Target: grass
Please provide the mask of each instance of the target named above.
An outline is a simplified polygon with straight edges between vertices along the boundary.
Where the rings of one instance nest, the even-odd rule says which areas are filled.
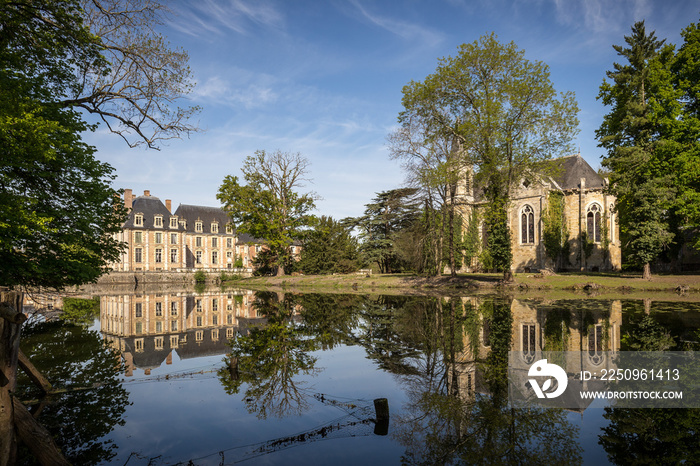
[[[245,278],[236,282],[239,286],[259,289],[280,288],[292,291],[346,292],[420,294],[478,292],[504,291],[533,296],[593,295],[603,297],[637,297],[662,294],[672,298],[700,300],[700,275],[654,275],[651,280],[642,280],[641,274],[621,273],[566,273],[544,276],[524,273],[515,274],[513,283],[503,283],[501,274],[481,274],[460,274],[455,277],[445,275],[438,277],[429,277],[410,274],[374,274],[370,276],[353,274],[335,275],[264,277]],[[680,285],[686,290],[682,294],[675,291]]]

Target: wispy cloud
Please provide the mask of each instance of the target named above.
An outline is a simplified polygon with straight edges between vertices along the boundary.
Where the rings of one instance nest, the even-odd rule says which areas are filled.
[[[196,2],[184,2],[174,7],[177,17],[172,21],[171,26],[179,31],[192,36],[200,36],[214,34],[223,35],[230,31],[241,34],[248,34],[251,30],[251,26],[255,25],[273,28],[282,28],[284,24],[284,17],[269,1],[223,0],[200,0]]]
[[[225,78],[220,75],[213,75],[197,85],[192,97],[200,102],[218,105],[224,105],[232,107],[243,107],[248,110],[265,106],[277,101],[279,94],[274,89],[277,85],[274,78],[263,74],[254,74],[241,70],[231,70],[229,74],[233,78]]]
[[[552,0],[555,6],[558,21],[563,24],[568,25],[578,24],[593,33],[600,34],[619,33],[623,23],[627,29],[631,21],[641,19],[651,14],[652,8],[651,0]]]
[[[351,3],[366,21],[395,35],[407,40],[416,41],[428,46],[436,46],[444,40],[444,34],[438,31],[410,22],[378,15],[371,12],[361,4],[359,0],[351,0]]]

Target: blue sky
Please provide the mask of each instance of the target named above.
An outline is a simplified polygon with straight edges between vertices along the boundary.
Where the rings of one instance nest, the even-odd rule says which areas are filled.
[[[401,107],[402,87],[412,80],[420,81],[436,70],[438,58],[456,55],[458,46],[495,31],[501,42],[515,42],[529,60],[544,61],[549,67],[556,90],[575,92],[580,109],[580,133],[575,143],[584,158],[597,169],[603,152],[597,145],[594,134],[607,110],[595,99],[606,72],[618,58],[611,45],[622,44],[634,21],[645,19],[648,31],[655,30],[658,37],[679,45],[681,29],[700,18],[700,1],[652,0],[410,0],[399,1],[337,0],[185,0],[169,3],[174,13],[163,29],[172,45],[187,49],[197,85],[187,103],[204,107],[196,119],[202,131],[187,139],[167,141],[160,150],[130,149],[118,136],[108,134],[103,127],[84,138],[98,148],[98,158],[116,168],[115,188],[132,188],[137,195],[148,189],[152,195],[172,200],[174,209],[179,203],[218,206],[216,194],[225,174],[239,175],[242,161],[257,150],[299,152],[309,160],[312,183],[305,187],[321,196],[316,213],[336,217],[359,216],[377,192],[399,187],[405,180],[399,162],[390,160],[386,137],[395,127]]]

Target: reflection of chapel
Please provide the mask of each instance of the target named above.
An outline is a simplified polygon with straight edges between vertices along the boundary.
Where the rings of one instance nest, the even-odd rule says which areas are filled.
[[[509,219],[513,256],[513,271],[522,272],[546,268],[555,269],[557,264],[546,255],[543,238],[543,215],[547,210],[553,192],[560,192],[563,196],[563,215],[568,234],[569,255],[563,258],[561,268],[565,270],[619,270],[621,266],[621,255],[619,235],[619,227],[614,209],[615,197],[605,192],[607,180],[601,177],[579,154],[551,160],[549,173],[521,179],[512,194]],[[480,188],[475,186],[470,172],[458,190],[466,230],[472,211],[482,212],[487,203]],[[471,271],[481,269],[477,257],[464,269]],[[479,218],[480,226],[479,231],[482,247],[485,242],[485,232],[483,220]],[[589,247],[584,247],[584,237]]]

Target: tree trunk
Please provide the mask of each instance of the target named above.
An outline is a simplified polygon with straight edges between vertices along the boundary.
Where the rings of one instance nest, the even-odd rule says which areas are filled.
[[[643,269],[643,276],[642,278],[646,280],[651,280],[652,276],[651,277],[650,265],[649,263],[645,263]]]
[[[278,268],[276,274],[277,277],[284,276],[285,276],[285,273],[284,266],[281,262],[278,266]]]
[[[17,318],[22,305],[23,298],[22,293],[12,292],[0,292],[0,306],[2,310],[0,320],[0,465],[14,464],[16,460],[17,439],[15,434],[13,402],[11,392],[15,390],[16,374],[18,361],[21,320]]]

